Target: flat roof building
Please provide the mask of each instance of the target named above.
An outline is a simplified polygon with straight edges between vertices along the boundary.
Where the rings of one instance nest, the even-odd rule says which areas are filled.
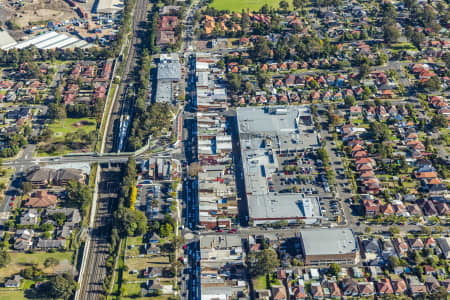
[[[101,14],[115,14],[123,10],[124,5],[123,1],[119,0],[98,0],[95,12]]]
[[[156,102],[165,103],[174,103],[173,94],[173,83],[178,82],[181,78],[181,66],[179,60],[178,55],[174,54],[161,54],[160,61],[158,65],[157,74],[157,83],[156,94],[155,98]]]
[[[3,50],[4,50],[15,45],[16,45],[16,41],[9,35],[8,31],[5,30],[0,27],[0,49]]]
[[[345,265],[351,265],[356,264],[359,260],[359,249],[357,241],[353,231],[351,229],[339,228],[329,228],[327,229],[320,229],[300,230],[300,236],[302,249],[306,265],[312,265],[316,266],[327,265],[334,263]]]
[[[319,147],[319,139],[312,122],[309,106],[274,106],[269,108],[256,107],[238,108],[237,113],[237,118],[241,150],[242,164],[249,215],[249,219],[256,225],[284,220],[294,224],[298,219],[309,224],[317,222],[322,217],[318,200],[315,196],[292,192],[286,193],[281,193],[273,188],[273,176],[282,170],[282,152],[302,152],[308,149],[314,149]]]

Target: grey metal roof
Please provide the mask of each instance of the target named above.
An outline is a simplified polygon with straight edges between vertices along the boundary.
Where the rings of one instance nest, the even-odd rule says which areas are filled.
[[[358,245],[353,232],[351,229],[333,228],[328,229],[319,229],[303,230],[300,232],[302,240],[304,255],[335,255],[353,253],[358,250]]]

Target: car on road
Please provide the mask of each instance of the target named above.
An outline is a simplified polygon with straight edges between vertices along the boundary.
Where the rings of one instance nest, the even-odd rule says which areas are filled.
[[[220,233],[224,231],[221,229],[218,229],[215,231]]]

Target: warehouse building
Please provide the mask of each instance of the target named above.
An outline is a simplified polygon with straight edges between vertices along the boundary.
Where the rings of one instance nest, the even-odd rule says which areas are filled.
[[[27,40],[14,44],[12,44],[4,48],[4,50],[8,50],[14,48],[18,49],[22,49],[33,46],[39,49],[54,49],[58,48],[62,49],[79,48],[87,48],[93,45],[88,43],[87,42],[76,37],[65,34],[54,32],[56,31],[52,31],[39,35],[35,36]]]
[[[353,265],[359,263],[359,247],[354,233],[351,229],[335,228],[330,228],[328,229],[321,229],[301,230],[300,235],[301,243],[305,264],[311,266],[327,266],[332,263],[336,263],[342,265]]]
[[[255,225],[280,221],[288,221],[288,223],[295,223],[300,221],[309,224],[317,223],[322,217],[318,197],[295,192],[281,193],[274,189],[273,176],[282,170],[282,152],[301,152],[307,150],[319,148],[319,140],[312,123],[310,111],[308,106],[275,106],[270,108],[253,107],[241,108],[237,109],[237,118],[241,150],[242,168],[245,184],[245,190],[248,206],[249,220]]]
[[[162,54],[160,57],[160,61],[158,65],[157,74],[157,84],[155,100],[156,102],[165,103],[171,103],[175,104],[177,95],[174,91],[174,84],[181,80],[181,66],[179,60],[178,54]]]

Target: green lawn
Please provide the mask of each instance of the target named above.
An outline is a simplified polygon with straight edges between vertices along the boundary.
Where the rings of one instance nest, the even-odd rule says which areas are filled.
[[[255,290],[259,290],[266,289],[267,287],[267,282],[266,277],[265,275],[257,277],[253,280],[254,288]]]
[[[49,125],[48,128],[53,131],[53,136],[44,143],[41,143],[38,148],[38,156],[53,156],[64,155],[72,152],[91,151],[95,143],[96,137],[93,137],[94,141],[91,143],[92,140],[89,140],[85,137],[94,135],[97,126],[95,118],[68,118],[55,121]],[[69,134],[73,136],[65,141],[65,136]],[[75,146],[68,147],[68,142]]]
[[[72,260],[73,252],[70,251],[66,252],[57,252],[53,253],[43,252],[28,253],[18,252],[10,252],[11,260],[10,264],[5,268],[0,269],[0,282],[4,281],[4,279],[18,273],[23,269],[33,264],[37,264],[41,268],[47,273],[53,273],[54,271],[53,267],[47,268],[44,267],[43,264],[46,258],[52,257],[58,259],[60,263],[67,263],[71,264]],[[0,292],[0,300],[1,298],[1,294]]]
[[[259,10],[262,6],[266,4],[270,7],[277,8],[279,7],[279,1],[271,0],[214,0],[210,6],[216,9],[221,10],[226,10],[240,12],[244,9],[246,10],[255,11]],[[292,8],[292,0],[288,0],[291,10]]]
[[[10,299],[18,300],[22,300],[29,299],[24,296],[24,292],[19,290],[13,290],[6,288],[0,288],[0,300],[12,300]]]
[[[56,137],[59,137],[71,132],[75,132],[81,128],[86,133],[96,129],[96,122],[95,118],[78,118],[80,119],[72,118],[67,118],[65,119],[56,121],[50,124],[48,128],[51,129]],[[81,126],[78,124],[83,124],[86,121],[86,125]]]

